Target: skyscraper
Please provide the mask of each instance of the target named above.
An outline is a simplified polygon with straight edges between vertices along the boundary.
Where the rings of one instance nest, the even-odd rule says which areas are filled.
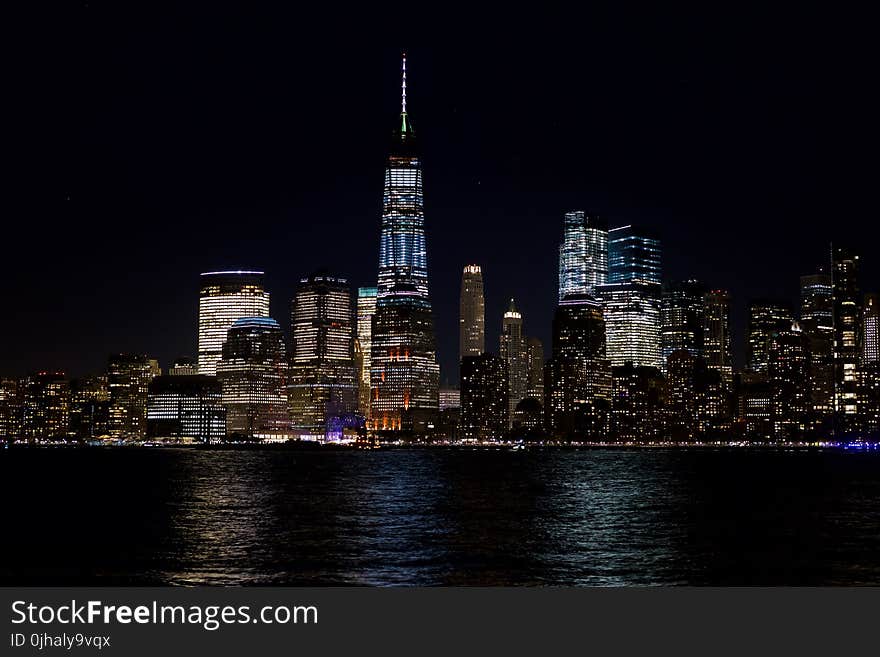
[[[110,396],[107,374],[100,374],[93,376],[87,376],[70,382],[70,434],[81,440],[94,440],[109,434]]]
[[[583,211],[578,210],[565,213],[563,238],[559,248],[559,300],[570,294],[594,294],[596,286],[606,283],[608,274],[608,231],[606,222],[596,216],[588,215]]]
[[[787,329],[775,331],[770,339],[767,356],[769,377],[772,393],[772,408],[773,434],[776,439],[795,439],[802,436],[809,426],[809,417],[811,404],[809,368],[809,356],[810,340],[796,322]]]
[[[217,379],[220,384],[222,401],[227,410],[227,436],[255,440],[271,440],[286,435],[289,428],[286,387],[287,366],[282,332],[277,322],[267,316],[237,319],[230,328],[223,348],[221,360],[217,364]]]
[[[553,357],[545,364],[544,421],[548,433],[565,438],[600,438],[608,430],[612,386],[611,365],[606,356],[606,333],[601,304],[588,295],[568,295],[557,307],[553,322]]]
[[[663,367],[660,347],[660,322],[662,289],[660,282],[660,241],[649,231],[629,225],[610,230],[608,236],[608,283],[596,287],[596,297],[602,301],[607,338],[607,355],[613,366],[622,366],[630,361],[634,366]]]
[[[802,276],[800,280],[800,296],[801,302],[800,319],[801,327],[810,340],[810,371],[812,410],[816,425],[823,425],[833,415],[835,386],[834,355],[833,286],[831,276],[820,269],[819,273]]]
[[[427,255],[425,239],[421,162],[416,146],[415,134],[406,109],[406,57],[403,61],[402,105],[399,122],[387,160],[385,175],[378,281],[377,308],[372,327],[371,374],[371,428],[377,431],[399,431],[422,433],[429,429],[438,411],[439,367],[436,357],[433,320],[428,288]]]
[[[627,225],[611,229],[608,233],[608,283],[618,283],[639,282],[661,284],[661,247],[659,239],[647,228]]]
[[[508,383],[508,419],[512,423],[513,413],[517,404],[526,396],[528,376],[528,363],[525,339],[523,335],[523,321],[521,313],[516,309],[514,299],[511,298],[508,310],[503,314],[500,341],[500,355],[504,365]]]
[[[861,363],[865,364],[880,361],[880,295],[873,293],[869,293],[864,296],[861,327]]]
[[[478,356],[467,356],[461,360],[461,436],[469,440],[495,440],[503,438],[509,426],[508,409],[507,375],[504,360],[492,353],[484,353]]]
[[[880,438],[880,298],[876,293],[865,294],[862,316],[861,347],[861,360],[859,374],[859,402],[860,425],[867,436],[875,439]]]
[[[370,382],[372,337],[372,322],[376,311],[377,287],[360,287],[358,291],[357,306],[357,339],[361,356],[359,378],[358,409],[366,419],[370,419]]]
[[[485,351],[485,311],[483,281],[480,265],[466,265],[463,270],[460,297],[460,342],[459,361],[466,356],[477,356]]]
[[[834,336],[835,352],[835,412],[838,430],[844,432],[853,430],[857,427],[858,407],[859,324],[861,296],[859,286],[859,257],[851,249],[844,247],[832,247],[832,268]]]
[[[110,405],[109,410],[109,435],[115,439],[132,440],[143,440],[146,436],[146,410],[149,384],[154,377],[154,366],[152,361],[143,354],[114,354],[109,357],[107,375]]]
[[[683,350],[696,357],[703,357],[703,323],[705,286],[698,281],[692,279],[670,283],[664,290],[661,306],[661,352],[662,366],[666,367],[669,356],[676,351]]]
[[[291,425],[293,429],[315,437],[325,437],[329,419],[357,412],[358,374],[355,367],[354,337],[355,333],[351,291],[346,279],[332,276],[322,272],[301,280],[292,304],[291,315],[291,341],[288,391]]]
[[[49,440],[59,440],[68,438],[70,389],[68,380],[63,372],[52,372],[42,371],[24,379],[22,423],[22,435],[30,441]]]
[[[198,354],[199,373],[213,376],[216,372],[216,363],[221,358],[223,344],[226,339],[228,330],[236,320],[245,317],[269,317],[269,294],[264,289],[263,272],[253,271],[219,271],[202,273],[200,279]]]
[[[662,367],[660,347],[660,284],[636,282],[625,283],[610,283],[597,288],[597,297],[602,300],[607,339],[607,355],[613,366],[621,366],[629,362],[637,366]]]
[[[527,337],[527,352],[528,372],[527,387],[526,396],[537,399],[542,405],[544,398],[544,349],[542,341],[535,337]]]
[[[732,354],[731,345],[730,294],[725,290],[714,290],[707,293],[704,298],[704,313],[703,334],[704,356],[709,368],[719,372],[726,385],[732,385]]]
[[[785,331],[791,328],[793,319],[792,312],[784,302],[762,299],[749,302],[748,364],[751,371],[765,374],[768,370],[770,345],[775,335],[780,331]]]

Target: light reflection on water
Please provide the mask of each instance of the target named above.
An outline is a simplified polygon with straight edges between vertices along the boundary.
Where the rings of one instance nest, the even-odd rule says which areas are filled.
[[[7,540],[0,546],[2,583],[44,584],[527,585],[811,584],[880,583],[880,469],[880,455],[808,452],[655,450],[507,451],[412,450],[363,452],[132,450],[11,450],[0,457],[0,493],[18,503],[6,505]]]

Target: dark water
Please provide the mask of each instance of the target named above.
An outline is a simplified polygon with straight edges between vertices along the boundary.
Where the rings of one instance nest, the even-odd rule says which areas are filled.
[[[880,584],[880,455],[860,453],[757,451],[473,451],[429,450],[362,452],[218,451],[145,449],[87,450],[10,450],[0,454],[0,490],[4,499],[0,545],[0,584],[104,584],[475,585]]]

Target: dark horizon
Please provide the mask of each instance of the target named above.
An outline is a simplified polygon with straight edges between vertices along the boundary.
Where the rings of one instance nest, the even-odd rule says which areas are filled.
[[[556,301],[556,253],[565,210],[582,209],[608,218],[609,227],[637,222],[658,231],[663,246],[663,280],[697,277],[709,287],[732,291],[735,360],[743,364],[746,304],[753,298],[783,298],[797,310],[798,278],[827,263],[831,240],[856,244],[862,255],[862,291],[880,289],[879,222],[863,220],[873,179],[866,161],[877,131],[866,120],[873,106],[862,97],[869,61],[860,57],[857,34],[844,43],[818,12],[741,14],[719,23],[717,17],[650,10],[638,23],[599,8],[573,42],[536,24],[530,44],[512,45],[490,36],[461,48],[414,46],[411,38],[322,44],[322,34],[288,33],[295,13],[267,16],[229,7],[141,15],[132,9],[80,6],[68,10],[69,32],[23,70],[34,111],[25,121],[15,188],[20,201],[8,221],[5,263],[9,311],[2,325],[1,376],[17,376],[41,369],[62,369],[74,377],[103,370],[110,352],[146,353],[166,367],[178,356],[195,357],[199,272],[230,268],[264,269],[274,317],[287,331],[290,300],[299,279],[322,267],[347,278],[353,287],[376,284],[383,164],[399,109],[399,55],[408,54],[408,105],[424,161],[428,261],[442,381],[457,379],[459,283],[464,264],[481,264],[486,292],[487,350],[497,351],[502,312],[513,295],[524,316],[525,333],[542,338],[549,357],[551,320]]]

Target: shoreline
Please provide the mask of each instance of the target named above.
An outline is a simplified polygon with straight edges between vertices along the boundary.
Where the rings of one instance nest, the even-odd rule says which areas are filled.
[[[113,445],[70,443],[17,444],[4,445],[0,453],[10,450],[40,450],[71,449],[102,450],[165,450],[226,451],[260,451],[353,452],[439,450],[460,451],[558,451],[601,450],[628,451],[639,450],[669,450],[698,451],[702,450],[809,451],[869,452],[880,451],[880,443],[855,441],[850,442],[796,443],[751,443],[740,441],[718,441],[714,442],[671,443],[628,443],[606,442],[560,443],[539,443],[529,444],[504,442],[476,444],[421,443],[384,444],[366,447],[350,444],[325,444],[306,442],[251,444],[151,444],[137,443]]]

